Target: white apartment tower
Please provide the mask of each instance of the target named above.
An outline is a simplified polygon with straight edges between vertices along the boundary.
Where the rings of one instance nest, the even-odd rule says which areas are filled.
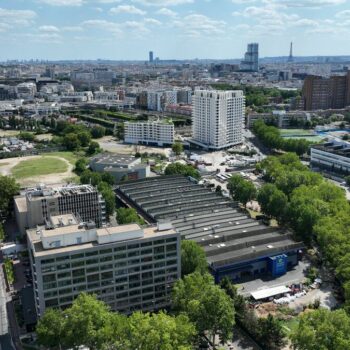
[[[243,91],[226,91],[196,90],[193,97],[192,128],[193,137],[192,142],[208,149],[218,150],[236,145],[243,142],[243,128],[244,122],[245,100]]]

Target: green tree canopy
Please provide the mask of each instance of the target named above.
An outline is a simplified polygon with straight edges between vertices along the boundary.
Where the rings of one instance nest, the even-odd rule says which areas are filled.
[[[169,164],[165,169],[165,175],[179,175],[190,176],[196,179],[200,179],[200,175],[198,171],[194,167],[190,165],[186,165],[176,162],[175,163]]]
[[[288,199],[286,195],[281,191],[273,184],[264,184],[258,192],[257,199],[261,207],[262,212],[271,217],[276,218],[280,223],[284,219],[287,208],[288,203]]]
[[[77,134],[78,136],[79,141],[82,147],[87,147],[89,144],[91,140],[91,134],[87,131],[82,131]]]
[[[233,175],[228,181],[227,189],[228,188],[230,192],[230,193],[235,201],[237,201],[241,203],[245,206],[248,202],[256,198],[256,189],[253,183],[249,181],[244,179],[239,175]]]
[[[297,350],[339,350],[350,349],[350,319],[344,310],[337,310],[332,312],[324,309],[320,309],[306,314],[302,316],[298,327],[291,337],[293,346]]]
[[[207,272],[208,266],[205,253],[202,247],[195,242],[190,240],[183,240],[181,244],[181,268],[182,276],[190,274],[196,271],[203,273]]]
[[[176,155],[178,156],[179,155],[183,152],[183,147],[182,143],[179,142],[175,142],[172,146],[172,150],[175,154]]]
[[[194,323],[199,334],[208,333],[215,349],[216,339],[218,335],[220,340],[224,342],[231,338],[232,334],[232,329],[235,322],[234,317],[235,313],[232,301],[225,291],[215,284],[212,276],[208,274],[202,274],[198,272],[194,272],[175,283],[173,291],[173,306],[175,311],[179,313],[184,313],[188,316],[190,321]]]
[[[131,208],[125,208],[121,207],[116,210],[116,217],[118,224],[127,224],[134,223],[143,224],[144,222],[138,215],[135,209]]]
[[[81,158],[77,160],[75,164],[75,168],[74,170],[77,175],[78,175],[82,174],[86,169],[87,171],[88,162],[85,158]]]
[[[101,138],[104,136],[105,136],[106,130],[104,127],[100,126],[96,126],[98,125],[94,126],[91,130],[91,134],[94,139]]]
[[[66,148],[66,149],[70,151],[74,151],[78,149],[80,145],[80,142],[77,134],[73,133],[67,133],[63,138],[63,144]]]
[[[3,216],[7,216],[10,212],[13,201],[13,197],[17,194],[19,193],[20,187],[19,185],[13,177],[6,176],[0,175],[0,215]]]

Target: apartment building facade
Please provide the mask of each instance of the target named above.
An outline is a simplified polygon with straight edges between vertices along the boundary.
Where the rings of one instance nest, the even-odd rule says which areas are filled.
[[[36,308],[38,316],[42,316],[47,308],[52,307],[63,309],[71,305],[74,299],[82,292],[94,293],[101,300],[109,304],[112,309],[127,314],[137,310],[152,311],[169,306],[173,283],[181,277],[180,255],[180,235],[167,223],[153,227],[142,228],[136,224],[123,225],[99,229],[78,223],[72,214],[59,217],[51,217],[50,228],[44,227],[27,231],[27,236],[33,277]]]
[[[193,97],[192,128],[193,137],[192,142],[204,148],[217,150],[230,147],[239,144],[243,142],[243,134],[245,103],[245,99],[243,91],[223,91],[201,90],[196,90]]]
[[[305,77],[302,93],[302,98],[305,110],[334,109],[341,109],[349,105],[350,105],[350,70],[346,75],[338,76],[332,76],[328,78],[313,75]]]
[[[43,187],[28,189],[21,195],[14,198],[17,224],[21,233],[25,234],[25,228],[33,228],[44,223],[49,220],[51,216],[73,213],[85,222],[93,221],[98,227],[102,227],[106,222],[105,213],[105,202],[101,195],[96,188],[90,185],[69,185],[57,188]]]
[[[163,146],[170,145],[174,143],[175,132],[174,125],[171,121],[164,121],[156,120],[158,121],[136,122],[124,122],[124,142],[134,144],[142,144]]]

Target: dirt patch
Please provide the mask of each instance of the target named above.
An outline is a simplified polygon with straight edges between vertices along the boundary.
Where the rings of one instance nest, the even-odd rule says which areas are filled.
[[[144,152],[161,154],[164,155],[169,156],[171,149],[169,148],[151,147],[139,145],[131,145],[116,141],[113,136],[107,136],[100,139],[96,140],[99,144],[102,149],[108,152],[122,154],[133,154],[136,152],[144,153]]]

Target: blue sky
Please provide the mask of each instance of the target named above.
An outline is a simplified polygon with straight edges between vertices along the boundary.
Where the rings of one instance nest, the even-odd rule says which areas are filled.
[[[312,55],[350,55],[350,0],[0,0],[0,60],[37,58],[46,59],[147,59],[149,50],[153,50],[155,55],[165,59],[216,58],[242,58],[247,42],[259,42],[261,56],[280,56],[288,54],[290,41],[294,42],[294,54],[299,56]]]

